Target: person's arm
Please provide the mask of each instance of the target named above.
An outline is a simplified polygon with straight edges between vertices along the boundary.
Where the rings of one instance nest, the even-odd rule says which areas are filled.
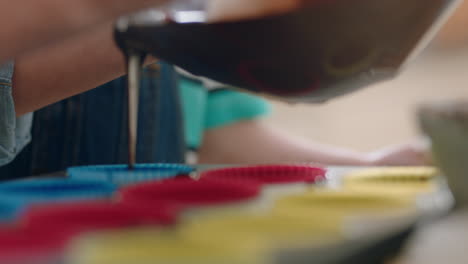
[[[166,2],[168,0],[18,0],[14,1],[8,0],[0,0],[0,10],[4,11],[0,17],[0,40],[0,63],[15,57],[21,53],[70,36],[89,29],[101,23],[105,23],[116,19],[120,16],[146,7]]]
[[[19,115],[36,110],[42,107],[60,100],[96,87],[125,73],[124,57],[113,41],[111,24],[101,26],[88,33],[79,35],[54,45],[39,49],[19,57],[15,60],[15,69],[13,79],[13,95],[15,103],[16,114]]]
[[[34,49],[92,28],[99,24],[114,21],[120,16],[149,7],[153,7],[171,0],[39,0],[0,0],[0,9],[3,11],[0,20],[0,63],[15,57],[22,52]],[[302,0],[207,0],[209,17],[214,21],[243,19],[287,12],[297,7]]]
[[[389,165],[422,165],[427,163],[423,154],[423,150],[411,145],[403,145],[386,149],[368,154],[341,148],[311,142],[271,126],[259,120],[248,120],[239,122],[226,126],[214,128],[205,132],[202,143],[198,153],[198,163],[203,164],[248,164],[298,162],[309,162],[326,165],[351,165],[356,166]]]
[[[357,165],[362,165],[366,163],[365,158],[360,153],[337,148],[325,147],[323,145],[313,144],[304,139],[292,136],[259,120],[246,120],[222,127],[220,127],[206,131],[198,155],[198,162],[202,164],[206,163],[235,164],[252,163],[250,164],[263,163],[306,162],[314,162],[324,164]]]

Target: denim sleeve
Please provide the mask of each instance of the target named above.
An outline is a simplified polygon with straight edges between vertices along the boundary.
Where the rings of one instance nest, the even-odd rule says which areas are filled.
[[[32,113],[27,114],[20,117],[16,117],[12,93],[12,78],[14,67],[14,62],[8,62],[0,66],[0,166],[8,163],[13,160],[22,149],[30,142],[31,138],[30,130],[31,130],[33,115]]]

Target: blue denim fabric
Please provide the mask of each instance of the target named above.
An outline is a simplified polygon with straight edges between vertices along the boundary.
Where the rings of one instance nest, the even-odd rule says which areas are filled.
[[[108,164],[121,164],[127,162],[127,144],[126,107],[127,103],[125,78],[120,78],[95,89],[49,106],[36,112],[32,131],[33,139],[31,143],[12,163],[0,168],[0,179],[21,177],[63,170],[70,166]],[[179,163],[183,162],[185,149],[177,85],[177,76],[172,66],[165,64],[159,64],[146,69],[143,74],[140,94],[139,125],[139,137],[137,147],[137,162],[142,163],[151,163],[160,162]]]
[[[31,140],[30,133],[32,121],[32,114],[27,114],[17,118],[16,116],[12,94],[12,77],[15,63],[10,62],[0,65],[0,166],[9,162],[15,158],[18,154]]]

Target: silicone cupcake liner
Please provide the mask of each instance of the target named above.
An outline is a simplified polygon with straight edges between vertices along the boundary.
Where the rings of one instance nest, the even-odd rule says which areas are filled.
[[[2,183],[0,185],[0,201],[5,202],[14,202],[26,206],[32,204],[51,202],[56,202],[89,199],[104,198],[108,198],[112,196],[116,190],[117,187],[113,184],[95,181],[81,180],[74,180],[55,178],[48,178],[46,179],[33,179],[14,181]]]
[[[229,168],[225,168],[206,171],[201,175],[202,179],[220,179],[247,182],[256,182],[262,185],[262,195],[268,200],[272,202],[280,197],[287,195],[295,194],[304,192],[309,188],[309,184],[318,182],[324,180],[326,177],[326,170],[321,168],[302,165],[263,165],[259,166],[237,167]]]
[[[173,202],[182,208],[181,217],[181,221],[197,221],[202,217],[212,215],[230,215],[242,212],[259,213],[270,209],[272,205],[270,201],[264,198],[261,194],[261,186],[254,182],[241,182],[215,179],[211,180],[206,180],[169,180],[159,183],[154,183],[145,185],[135,186],[125,189],[122,193],[123,201],[145,204],[150,204],[161,200]]]
[[[96,180],[113,183],[119,185],[124,185],[136,183],[144,181],[165,179],[175,177],[179,175],[187,175],[195,169],[190,166],[178,164],[137,164],[133,170],[128,170],[128,165],[104,165],[92,166],[74,167],[67,169],[68,175],[71,179],[77,179]]]
[[[352,239],[368,235],[374,232],[376,233],[381,232],[387,228],[391,229],[401,225],[408,225],[415,222],[421,213],[416,205],[416,200],[405,197],[398,197],[384,193],[344,190],[340,191],[323,190],[319,191],[311,191],[306,194],[286,197],[277,201],[276,206],[273,208],[272,213],[288,216],[294,216],[307,214],[316,215],[316,217],[341,219],[343,223],[343,236]]]
[[[163,263],[167,264],[196,263],[251,264],[259,264],[270,263],[261,245],[256,241],[249,240],[245,239],[241,240],[233,240],[213,241],[208,243],[192,239],[184,239],[175,233],[167,234],[152,230],[131,230],[129,231],[120,231],[108,232],[90,236],[83,237],[75,241],[70,248],[68,259],[70,263],[79,264],[105,264],[118,263],[122,264],[145,263]]]
[[[201,177],[205,179],[209,179],[213,178],[218,179],[249,180],[255,181],[264,184],[282,184],[305,183],[313,183],[317,181],[325,179],[326,170],[321,168],[308,166],[296,165],[265,165],[261,166],[255,166],[241,167],[225,168],[213,170],[209,170],[202,173]]]
[[[21,211],[22,207],[22,204],[14,201],[9,200],[11,201],[0,200],[0,223],[12,221],[18,216]]]
[[[259,196],[260,190],[260,185],[253,183],[244,183],[231,181],[217,180],[199,180],[183,179],[177,180],[171,179],[158,182],[152,182],[140,184],[128,187],[121,190],[122,199],[125,201],[145,201],[149,202],[158,201],[171,201],[183,207],[194,207],[226,204],[251,200]]]
[[[49,205],[37,205],[29,209],[25,214],[23,221],[17,229],[7,228],[0,230],[0,263],[9,263],[1,260],[12,260],[19,261],[11,263],[55,263],[46,258],[57,260],[62,259],[64,251],[72,241],[85,234],[101,231],[131,227],[136,227],[141,225],[157,227],[164,227],[176,221],[176,211],[172,210],[172,206],[166,204],[152,205],[151,210],[145,206],[114,204],[104,200],[100,201],[73,202]],[[42,262],[36,261],[44,257],[48,261]]]
[[[142,226],[150,225],[155,226],[165,226],[174,224],[177,219],[177,212],[176,207],[168,203],[152,203],[151,206],[146,205],[117,203],[112,203],[108,201],[86,201],[78,202],[37,206],[29,209],[24,216],[24,225],[26,229],[44,233],[55,232],[58,226],[60,230],[67,230],[74,231],[78,233],[91,230],[119,228],[123,227]]]
[[[342,227],[342,223],[341,219],[335,217],[325,216],[321,218],[317,215],[312,216],[312,214],[306,215],[284,215],[267,213],[263,215],[239,214],[232,216],[217,216],[204,218],[203,221],[193,221],[180,228],[180,232],[182,235],[192,239],[202,239],[209,242],[213,242],[221,240],[240,239],[250,238],[266,242],[273,247],[289,247],[296,241],[296,246],[304,242],[302,246],[307,245],[311,245],[312,241],[317,241],[326,239],[327,237],[336,239],[341,236]]]
[[[62,257],[65,244],[63,243],[63,239],[53,236],[39,236],[21,229],[6,229],[2,228],[0,231],[0,263],[28,263],[26,264],[36,263],[59,264]]]
[[[357,170],[346,175],[345,174],[343,179],[345,183],[357,183],[355,182],[364,183],[400,183],[404,184],[409,183],[416,183],[427,182],[433,180],[438,174],[437,168],[431,167],[384,167],[382,168],[371,168],[367,169]]]
[[[326,215],[344,218],[367,216],[380,216],[383,218],[390,215],[400,215],[400,212],[413,215],[416,211],[415,201],[406,197],[397,197],[384,193],[368,192],[364,192],[349,190],[336,191],[330,190],[313,190],[300,195],[296,195],[283,198],[277,201],[276,205],[272,212],[283,214],[299,214],[306,210],[310,213],[314,213],[318,216],[322,215]]]
[[[383,194],[387,195],[391,197],[414,199],[415,201],[434,194],[438,191],[437,184],[433,182],[407,182],[403,183],[397,182],[353,182],[343,186],[343,190],[350,191],[365,193],[374,193]]]

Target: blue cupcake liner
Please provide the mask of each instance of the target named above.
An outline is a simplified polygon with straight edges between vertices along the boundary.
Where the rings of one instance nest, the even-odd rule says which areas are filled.
[[[166,179],[175,177],[184,174],[188,174],[194,171],[194,167],[180,164],[166,164],[162,163],[160,164],[137,164],[133,170],[128,170],[128,165],[103,165],[91,166],[73,167],[68,169],[67,172],[70,179],[94,180],[99,181],[108,182],[119,185],[125,185],[137,183],[145,181]]]
[[[35,179],[21,180],[6,182],[0,184],[0,202],[11,202],[25,206],[36,203],[58,202],[65,201],[70,201],[88,199],[110,198],[117,189],[117,186],[113,184],[96,181],[84,180],[77,180],[58,178],[39,178]]]
[[[8,222],[11,221],[15,220],[18,215],[20,214],[22,208],[22,204],[21,203],[10,200],[0,200],[0,223]]]

